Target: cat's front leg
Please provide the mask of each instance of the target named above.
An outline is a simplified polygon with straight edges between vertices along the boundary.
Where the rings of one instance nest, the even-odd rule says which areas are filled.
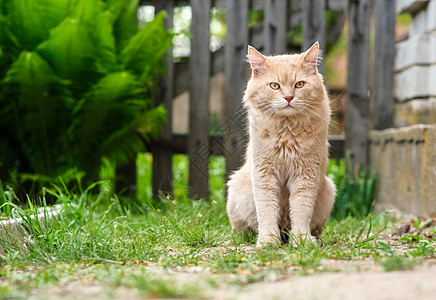
[[[291,235],[291,240],[292,244],[309,241],[316,244],[316,238],[310,234],[310,225],[314,210],[316,200],[318,183],[316,179],[308,177],[302,177],[296,180],[291,189],[290,200]]]
[[[257,216],[258,222],[258,234],[257,247],[260,248],[265,244],[275,244],[280,243],[280,232],[278,224],[280,215],[279,194],[279,186],[276,178],[267,171],[259,172],[254,171],[253,182],[253,190]]]

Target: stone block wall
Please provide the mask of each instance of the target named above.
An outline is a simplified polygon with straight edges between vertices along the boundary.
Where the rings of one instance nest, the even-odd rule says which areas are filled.
[[[377,212],[393,209],[404,213],[427,217],[436,211],[436,0],[417,1],[413,0],[396,0],[396,7],[397,13],[412,13],[412,19],[408,38],[396,44],[396,54],[394,60],[394,96],[395,100],[394,121],[394,128],[380,131],[372,131],[370,135],[371,145],[370,150],[371,166],[378,174],[376,201],[375,207]]]
[[[426,217],[436,211],[436,125],[415,125],[407,127],[389,129],[381,131],[371,131],[371,156],[372,166],[378,175],[377,187],[376,212],[380,212],[392,209],[410,214]]]
[[[436,123],[436,0],[419,1],[413,0],[397,0],[397,13],[411,13],[413,17],[410,27],[409,38],[396,44],[394,88],[395,106],[394,127],[401,127],[416,124],[432,124]]]

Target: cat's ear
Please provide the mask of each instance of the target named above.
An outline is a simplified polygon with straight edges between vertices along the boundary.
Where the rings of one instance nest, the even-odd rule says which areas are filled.
[[[307,65],[309,70],[316,73],[318,72],[317,67],[319,52],[319,44],[320,43],[316,42],[311,46],[311,48],[307,50],[304,54],[303,59],[304,63]]]
[[[248,46],[247,57],[249,61],[251,68],[253,72],[253,75],[257,75],[261,74],[265,66],[266,60],[266,58],[252,46]]]

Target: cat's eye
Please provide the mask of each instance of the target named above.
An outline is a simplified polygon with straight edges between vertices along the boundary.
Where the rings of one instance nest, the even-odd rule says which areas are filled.
[[[281,87],[280,86],[278,83],[272,82],[271,84],[270,82],[270,87],[275,90],[277,90]]]
[[[304,81],[300,81],[296,83],[295,86],[297,88],[302,88],[304,85],[305,84]]]

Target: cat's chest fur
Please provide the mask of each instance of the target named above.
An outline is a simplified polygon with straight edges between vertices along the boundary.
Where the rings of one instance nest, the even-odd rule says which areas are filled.
[[[312,153],[319,141],[319,137],[322,133],[313,129],[310,126],[292,123],[291,121],[284,119],[274,123],[273,122],[263,123],[254,121],[253,125],[250,131],[251,139],[253,143],[254,153],[260,157],[265,156],[273,161],[271,162],[279,165],[283,163],[287,164],[297,164],[312,154]]]

